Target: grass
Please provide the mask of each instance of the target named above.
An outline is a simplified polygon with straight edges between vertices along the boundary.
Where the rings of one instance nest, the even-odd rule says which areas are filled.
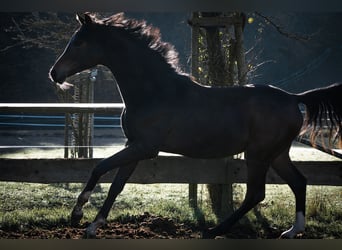
[[[77,196],[82,189],[83,184],[34,184],[24,183],[2,182],[0,185],[0,215],[0,228],[18,228],[28,226],[46,226],[55,225],[61,222],[63,224],[68,223],[70,217],[70,213],[76,200]],[[187,185],[158,184],[150,185],[127,184],[124,190],[118,197],[108,218],[110,220],[114,220],[128,216],[138,215],[147,212],[153,214],[172,218],[180,222],[188,222],[196,220],[194,211],[188,206]],[[92,221],[98,210],[101,206],[109,188],[109,184],[98,184],[88,203],[84,206],[85,216],[84,221]],[[210,220],[215,219],[208,209],[204,209],[206,217]],[[199,202],[204,208],[206,201]]]
[[[44,228],[69,226],[70,213],[83,184],[38,184],[1,182],[0,189],[0,230],[12,230],[19,231],[37,227]],[[201,223],[210,226],[218,222],[212,212],[205,186],[200,184],[199,191],[199,207],[206,221],[199,220],[198,214],[188,206],[188,186],[179,184],[155,184],[151,185],[133,184],[127,184],[124,190],[118,197],[108,217],[109,221],[125,221],[129,218],[147,212],[154,215],[172,218],[175,222],[197,225]],[[293,221],[295,212],[294,198],[289,188],[284,185],[267,185],[266,192],[266,199],[244,217],[234,228],[230,236],[234,238],[234,231],[244,231],[247,236],[262,238],[272,230],[278,233],[290,227]],[[309,186],[307,202],[307,221],[306,238],[342,238],[342,191],[341,187]],[[83,221],[92,221],[101,206],[109,188],[109,184],[98,184],[89,202],[85,206],[85,216]],[[245,184],[234,184],[234,201],[236,207],[240,205],[243,199],[245,191]]]

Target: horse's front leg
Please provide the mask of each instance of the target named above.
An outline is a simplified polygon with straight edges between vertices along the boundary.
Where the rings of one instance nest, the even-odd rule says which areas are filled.
[[[138,162],[134,162],[134,163],[124,166],[120,167],[109,190],[107,197],[102,207],[98,213],[94,221],[90,224],[86,230],[85,238],[95,238],[96,236],[96,229],[102,226],[106,223],[106,219],[113,204],[116,198],[121,192],[123,189],[125,184],[135,169]]]
[[[137,162],[141,160],[155,157],[158,153],[157,151],[147,150],[148,147],[144,147],[143,145],[138,145],[134,144],[127,147],[121,151],[110,157],[105,159],[98,164],[94,169],[84,189],[79,196],[76,204],[72,212],[71,219],[71,223],[75,226],[79,223],[83,216],[83,212],[82,209],[84,205],[88,200],[100,177],[109,171],[115,168],[120,168],[116,176],[112,185],[109,193],[109,197],[111,197],[106,200],[107,205],[111,202],[108,199],[113,199],[112,204],[115,199],[118,193],[120,193],[123,187],[130,176],[134,170]],[[94,221],[100,221],[101,216],[97,216],[100,218]]]

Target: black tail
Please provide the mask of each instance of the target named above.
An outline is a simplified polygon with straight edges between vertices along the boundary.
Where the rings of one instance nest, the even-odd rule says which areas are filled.
[[[327,87],[310,90],[297,95],[298,101],[306,105],[306,115],[304,124],[303,129],[310,132],[310,140],[313,145],[315,145],[315,142],[318,135],[322,134],[322,128],[327,126],[329,134],[329,142],[330,146],[337,141],[339,148],[342,148],[342,83],[337,83],[339,84],[334,84]]]

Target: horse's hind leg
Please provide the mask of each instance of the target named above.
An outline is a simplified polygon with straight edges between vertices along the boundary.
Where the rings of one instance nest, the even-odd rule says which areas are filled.
[[[283,180],[289,185],[295,196],[296,204],[296,219],[294,225],[288,230],[282,233],[281,236],[283,238],[293,238],[298,234],[303,232],[305,228],[305,213],[306,191],[306,183],[307,183],[306,179],[298,170],[292,163],[289,157],[289,148],[285,151],[274,160],[271,165],[272,167]]]
[[[214,228],[204,231],[202,237],[205,238],[215,238],[215,236],[222,235],[228,232],[229,229],[242,217],[250,210],[265,198],[265,182],[266,174],[268,170],[270,165],[267,161],[247,160],[247,167],[248,171],[247,184],[247,190],[245,198],[241,206],[231,215],[224,221],[220,224]]]

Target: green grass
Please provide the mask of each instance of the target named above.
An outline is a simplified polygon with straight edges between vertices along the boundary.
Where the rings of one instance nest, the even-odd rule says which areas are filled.
[[[55,227],[63,227],[69,225],[70,213],[77,197],[83,186],[82,184],[39,184],[0,182],[0,230],[14,230],[18,231],[36,227],[44,228]],[[203,223],[207,226],[211,226],[217,222],[216,218],[212,212],[205,185],[200,185],[198,193],[200,213],[205,219],[205,223],[201,219],[198,213],[188,206],[188,185],[162,184],[145,185],[139,184],[127,184],[124,190],[118,197],[108,218],[109,221],[124,221],[128,218],[146,213],[171,218],[176,222],[196,225]],[[289,228],[293,222],[295,211],[294,197],[288,187],[284,185],[267,185],[266,194],[266,199],[250,212],[233,228],[230,237],[234,237],[237,232],[244,232],[246,238],[251,237],[262,238],[273,230],[276,234]],[[307,238],[342,238],[342,188],[321,186],[317,187],[309,186],[307,192],[307,228],[305,234]],[[102,205],[107,193],[109,184],[99,184],[89,202],[85,205],[83,222],[89,222],[93,220],[98,210]],[[245,185],[241,184],[234,186],[234,200],[236,208],[240,205],[243,199],[245,191]]]
[[[309,238],[342,238],[342,187],[314,186],[310,186],[307,188],[306,211],[306,230],[305,235]],[[278,228],[282,231],[290,227],[295,217],[295,203],[294,196],[287,185],[268,185],[266,192],[266,199],[257,206],[258,212],[254,214],[259,214],[263,219],[255,223],[264,224],[268,223],[270,227]],[[247,216],[253,217],[253,213],[249,213]]]
[[[0,184],[0,217],[0,229],[19,229],[25,227],[40,226],[44,227],[55,226],[59,224],[64,225],[69,224],[70,213],[75,203],[77,197],[83,186],[82,184],[59,184],[57,185],[4,182]],[[188,206],[187,185],[158,184],[150,185],[127,184],[124,190],[118,197],[109,215],[108,220],[121,220],[125,217],[139,215],[145,212],[156,215],[172,218],[177,222],[196,222],[196,213]],[[109,184],[99,184],[96,188],[88,203],[84,206],[84,221],[92,221],[96,215],[97,211],[101,207],[109,189]],[[210,205],[206,199],[199,202],[208,223],[213,224],[216,220],[210,209]]]

